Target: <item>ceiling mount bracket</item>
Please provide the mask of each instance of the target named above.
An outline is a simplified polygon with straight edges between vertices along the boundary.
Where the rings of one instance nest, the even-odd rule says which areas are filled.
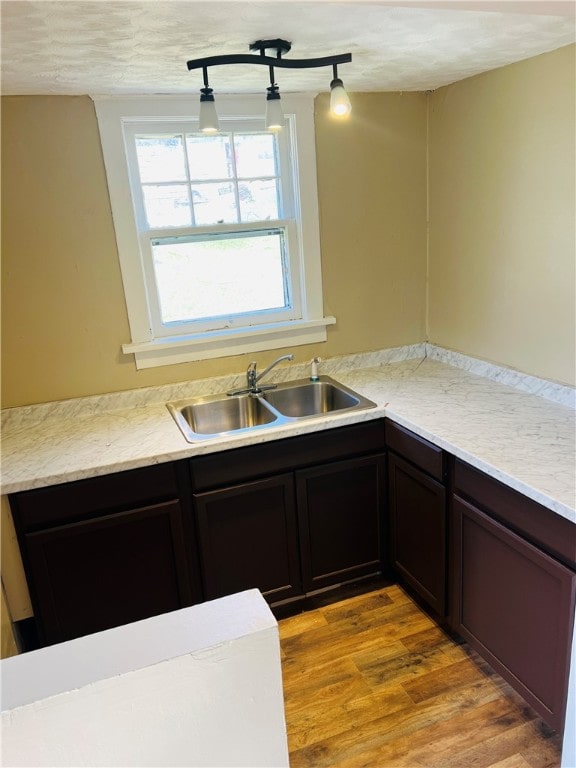
[[[277,58],[281,58],[281,54],[288,53],[291,49],[291,43],[282,39],[275,39],[271,40],[257,40],[249,45],[249,50],[254,51],[259,51],[261,56],[265,55],[266,50],[276,50],[277,54]]]

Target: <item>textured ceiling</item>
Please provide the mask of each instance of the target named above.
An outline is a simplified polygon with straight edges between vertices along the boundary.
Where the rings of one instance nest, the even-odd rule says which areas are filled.
[[[354,61],[339,67],[339,74],[350,91],[428,90],[566,45],[575,40],[575,19],[563,11],[574,3],[550,2],[548,8],[559,16],[547,15],[546,3],[446,3],[413,3],[410,7],[375,1],[321,2],[313,0],[265,2],[261,0],[242,2],[179,0],[96,0],[87,3],[74,0],[5,0],[2,4],[2,93],[7,94],[111,94],[186,93],[201,87],[201,71],[187,72],[187,59],[227,53],[248,53],[248,44],[257,39],[283,38],[292,41],[291,58],[304,58],[351,52]],[[261,92],[268,77],[262,66],[240,65],[210,69],[210,83],[216,92]],[[331,70],[277,70],[277,79],[282,91],[327,91]]]

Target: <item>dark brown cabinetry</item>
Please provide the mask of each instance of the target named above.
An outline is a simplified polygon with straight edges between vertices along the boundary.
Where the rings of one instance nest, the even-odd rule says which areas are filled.
[[[308,592],[380,571],[382,567],[381,558],[381,520],[384,497],[384,455],[378,455],[360,458],[299,471],[296,476],[303,582],[304,591]]]
[[[258,587],[269,602],[276,602],[301,593],[301,583],[298,550],[298,537],[292,473],[194,495],[194,502],[197,518],[199,545],[206,600],[248,589]]]
[[[210,598],[257,586],[272,605],[303,598],[310,592],[382,571],[382,544],[381,521],[384,494],[383,421],[376,421],[202,457],[190,462],[195,515],[197,522],[201,565],[206,597]]]
[[[553,728],[562,729],[565,711],[576,588],[576,573],[560,561],[560,557],[569,563],[576,543],[576,526],[457,460],[455,474],[456,493],[453,504],[454,550],[454,629],[474,647],[502,676],[510,682]],[[556,534],[560,527],[564,533],[560,538]]]
[[[443,484],[445,472],[445,457],[440,449],[398,425],[386,420],[386,437],[389,450],[388,459],[388,485],[391,562],[393,567],[401,577],[425,602],[439,617],[444,617],[446,610],[447,576],[447,532],[446,491]]]
[[[16,494],[10,498],[24,560],[40,638],[45,645],[62,641],[186,606],[199,601],[201,596],[194,560],[189,546],[191,533],[184,516],[176,465],[168,464]]]

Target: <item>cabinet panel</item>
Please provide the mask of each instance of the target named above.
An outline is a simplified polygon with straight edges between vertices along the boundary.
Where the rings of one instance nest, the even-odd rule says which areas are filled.
[[[444,486],[393,454],[389,454],[388,463],[391,554],[393,566],[438,615],[444,617],[446,606],[446,503]]]
[[[576,524],[550,510],[456,458],[454,470],[454,487],[459,496],[469,500],[475,505],[566,564],[572,569],[576,568]]]
[[[174,501],[26,534],[25,541],[32,592],[35,598],[35,612],[45,643],[59,642],[183,607],[192,603],[184,546],[180,504]]]
[[[383,454],[331,464],[297,472],[296,477],[303,579],[306,592],[361,576],[377,572],[382,569],[381,517],[384,495],[384,459]]]
[[[179,497],[179,487],[177,477],[177,463],[167,463],[154,466],[101,476],[15,494],[10,497],[10,504],[17,517],[20,528],[26,532],[54,525],[83,520],[93,515],[141,507]]]
[[[293,483],[293,475],[287,474],[228,488],[194,495],[202,569],[206,598],[211,599],[251,588],[259,588],[269,602],[276,602],[301,593]]]
[[[385,425],[386,444],[387,448],[401,455],[437,480],[442,481],[445,475],[445,456],[443,450],[408,430],[386,418]]]
[[[381,451],[384,446],[384,420],[378,420],[321,431],[314,433],[231,450],[199,457],[191,461],[190,467],[193,489],[198,492],[231,485],[262,477],[276,475],[296,469],[327,462]]]
[[[456,497],[454,507],[459,554],[459,596],[457,608],[457,631],[513,685],[552,727],[559,729],[563,727],[576,589],[576,574],[466,502]]]

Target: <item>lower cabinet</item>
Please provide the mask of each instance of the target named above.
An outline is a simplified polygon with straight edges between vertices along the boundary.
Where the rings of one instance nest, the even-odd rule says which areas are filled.
[[[10,500],[19,538],[41,644],[52,644],[187,606],[199,601],[201,597],[192,552],[187,546],[190,537],[177,478],[176,465],[168,464],[13,495]]]
[[[271,603],[299,595],[302,591],[298,547],[298,537],[292,473],[194,495],[201,565],[206,599],[212,599],[251,588],[257,587]]]
[[[200,557],[206,599],[210,599],[254,587],[258,588],[270,603],[275,604],[330,586],[381,571],[381,517],[383,504],[384,462],[383,454],[323,465],[194,495]]]
[[[198,535],[199,557],[206,600],[250,588],[258,588],[274,607],[288,601],[302,600],[309,593],[382,571],[382,521],[385,497],[385,471],[383,422],[376,421],[200,457],[190,462],[194,512]]]
[[[562,730],[564,724],[576,590],[576,573],[562,562],[477,506],[475,502],[457,495],[453,498],[454,578],[454,629],[514,687],[551,727]],[[527,500],[523,518],[517,518],[529,528],[528,535],[532,538],[545,531],[531,506],[538,506]],[[564,547],[568,550],[576,529],[567,520]],[[504,502],[494,507],[496,514],[506,514],[506,497]],[[512,491],[505,489],[506,496],[511,500]],[[513,504],[522,503],[520,497]],[[484,482],[493,484],[487,477]]]
[[[301,559],[304,591],[309,592],[380,571],[382,567],[382,511],[384,504],[384,455],[380,454],[298,471],[296,476]]]
[[[105,516],[95,519],[57,527],[25,535],[31,573],[39,603],[42,607],[41,616],[44,636],[47,643],[58,642],[174,610],[189,604],[191,600],[185,556],[180,503],[175,501]]]
[[[444,618],[446,614],[448,565],[447,560],[447,521],[446,490],[443,483],[445,475],[445,457],[442,450],[392,422],[386,421],[386,433],[389,450],[388,459],[388,489],[391,565],[405,583],[409,585],[432,610],[437,616]]]
[[[440,483],[395,455],[390,453],[388,461],[389,483],[391,556],[392,565],[402,577],[418,594],[438,616],[444,617],[446,609],[447,574],[446,545],[447,530],[446,519],[446,490]]]

